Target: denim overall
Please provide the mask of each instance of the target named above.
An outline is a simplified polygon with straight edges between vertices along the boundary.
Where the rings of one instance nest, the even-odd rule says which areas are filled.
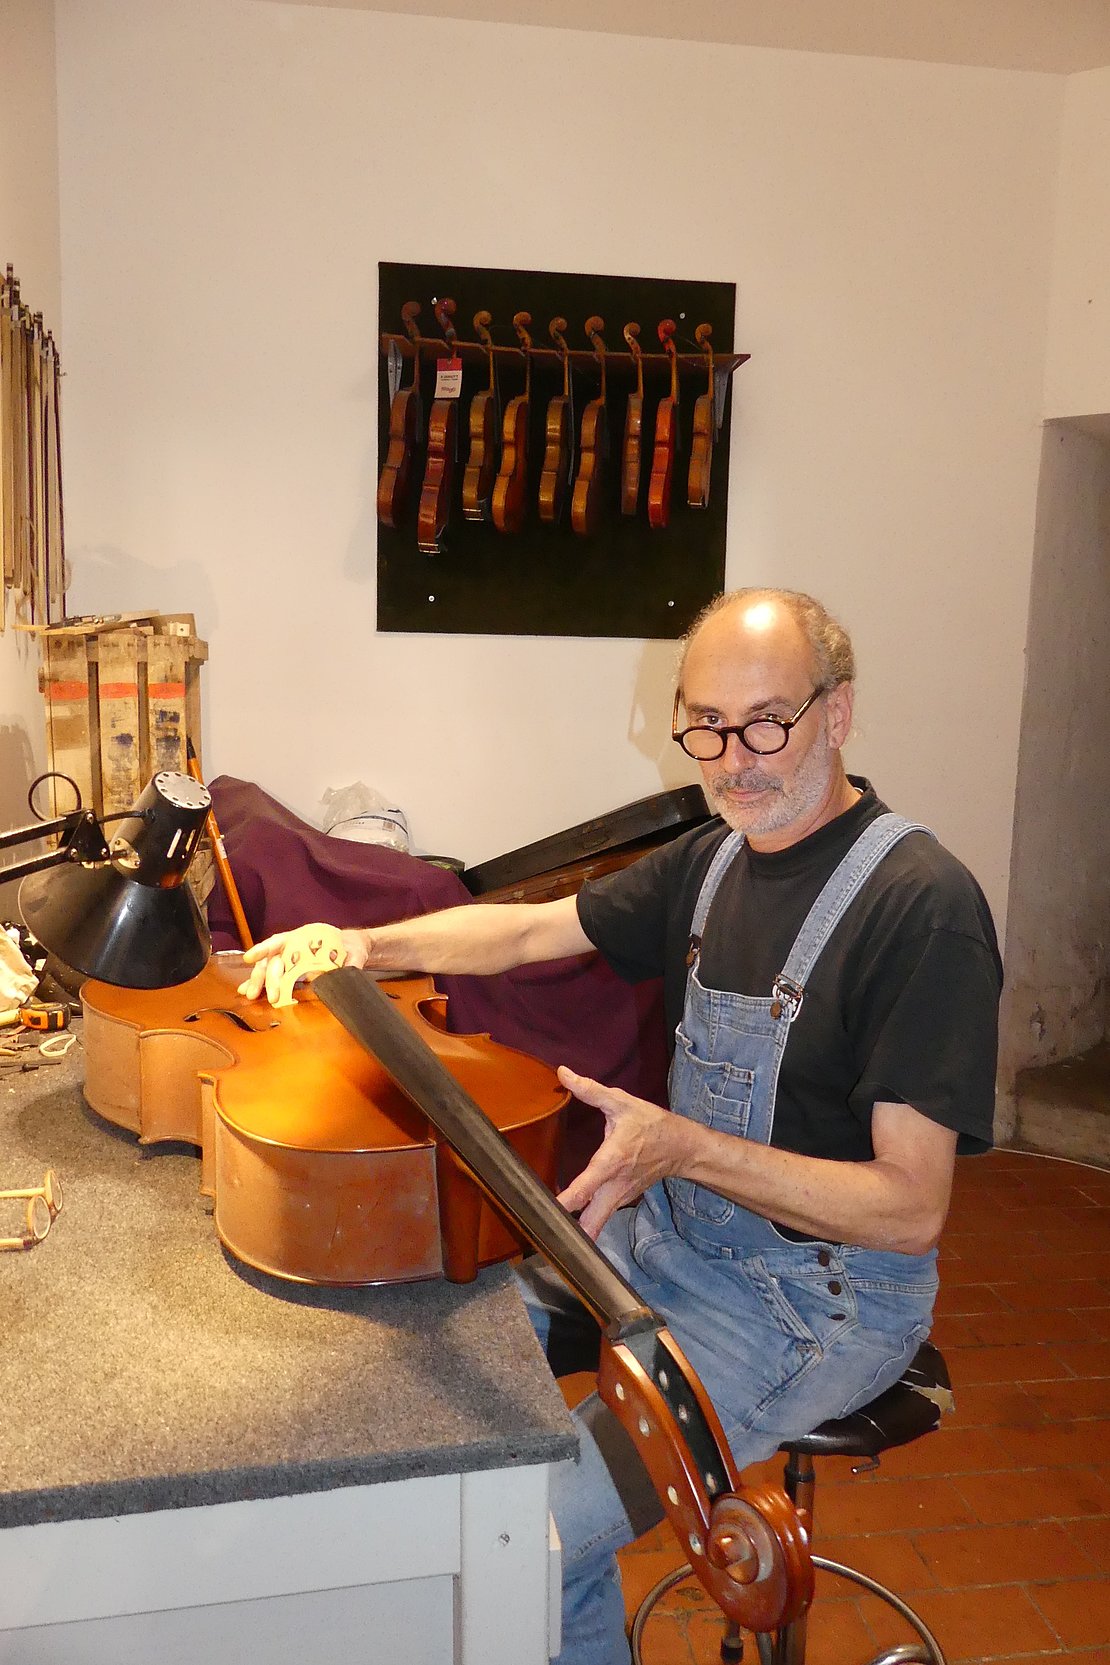
[[[739,1469],[770,1456],[783,1441],[868,1402],[900,1376],[928,1332],[937,1283],[935,1251],[916,1256],[825,1242],[794,1242],[769,1221],[689,1179],[669,1178],[649,1189],[638,1205],[619,1211],[603,1229],[598,1246],[672,1330],[715,1404]],[[811,909],[768,997],[753,997],[704,987],[699,979],[700,941],[714,896],[744,841],[737,832],[724,839],[706,875],[693,915],[685,1001],[670,1078],[670,1107],[706,1126],[765,1144],[771,1141],[778,1076],[790,1031],[804,1001],[806,981],[831,934],[880,861],[907,832],[928,830],[888,812],[869,824],[832,874]],[[564,1552],[563,1648],[558,1665],[626,1665],[623,1606],[614,1552],[646,1528],[642,1493],[635,1506],[618,1492],[593,1432],[608,1414],[593,1395],[577,1409],[580,1458],[556,1471],[551,1502]],[[557,1293],[542,1278],[524,1293],[538,1336],[545,1342],[553,1311],[570,1309],[571,1293]]]

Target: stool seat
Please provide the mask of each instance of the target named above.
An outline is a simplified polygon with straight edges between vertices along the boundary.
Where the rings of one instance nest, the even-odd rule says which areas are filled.
[[[926,1340],[900,1379],[873,1401],[844,1417],[827,1420],[805,1436],[783,1442],[779,1449],[784,1452],[802,1452],[814,1455],[840,1455],[874,1458],[886,1450],[908,1443],[937,1427],[942,1413],[952,1405],[951,1382],[945,1362],[938,1348]]]

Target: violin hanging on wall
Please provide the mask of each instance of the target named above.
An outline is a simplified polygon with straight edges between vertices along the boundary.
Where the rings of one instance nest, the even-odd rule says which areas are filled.
[[[635,363],[636,389],[628,397],[622,449],[621,476],[621,513],[625,516],[634,516],[637,512],[640,487],[643,408],[643,381],[642,352],[638,339],[641,327],[635,321],[625,325],[622,333]]]
[[[673,338],[677,326],[672,319],[663,319],[657,327],[659,339],[670,359],[670,394],[659,401],[656,414],[652,465],[648,493],[648,525],[654,529],[664,528],[669,524],[673,469],[678,437],[679,404],[676,350]]]
[[[421,310],[419,303],[409,301],[402,308],[403,325],[413,344],[413,369],[410,383],[396,392],[391,400],[388,449],[377,491],[377,512],[382,523],[393,528],[398,526],[405,511],[414,457],[422,439],[422,410],[420,390],[420,333],[416,322]]]
[[[715,433],[715,374],[713,352],[711,343],[712,327],[707,323],[702,323],[695,330],[695,340],[706,356],[708,368],[708,390],[697,398],[694,409],[692,449],[688,473],[687,503],[691,507],[703,508],[708,505]]]
[[[604,464],[608,453],[606,362],[606,348],[600,332],[604,329],[604,319],[594,314],[586,322],[585,329],[600,365],[600,394],[583,408],[578,469],[574,484],[571,512],[572,529],[579,535],[592,535],[597,529],[601,515]]]
[[[500,421],[499,399],[493,343],[489,327],[492,321],[490,311],[482,310],[473,315],[474,328],[488,352],[489,386],[475,394],[471,402],[469,418],[470,449],[462,487],[462,509],[464,517],[471,521],[491,519],[491,498],[497,471],[496,445]]]
[[[540,520],[548,524],[558,524],[562,517],[573,466],[574,434],[574,421],[568,346],[564,334],[568,321],[559,315],[549,322],[549,333],[561,355],[563,378],[562,392],[552,398],[548,404],[545,427],[546,446],[539,488],[538,507]]]
[[[525,385],[523,393],[511,400],[504,413],[501,463],[493,493],[492,516],[497,530],[507,533],[519,532],[524,523],[527,504],[528,430],[530,418],[531,369],[531,338],[528,332],[531,321],[531,315],[522,311],[514,315],[513,324],[520,341],[525,365]]]
[[[449,522],[457,453],[457,397],[437,397],[432,404],[428,427],[428,451],[418,513],[417,542],[420,552],[427,554],[441,553]],[[453,356],[456,334],[451,321],[456,309],[454,301],[445,296],[435,305],[436,316]]]

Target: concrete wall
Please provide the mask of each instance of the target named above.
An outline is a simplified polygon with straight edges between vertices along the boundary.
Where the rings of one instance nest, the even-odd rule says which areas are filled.
[[[12,264],[20,280],[23,299],[42,314],[65,352],[60,333],[61,299],[53,0],[5,0],[0,10],[0,265]],[[5,634],[0,637],[0,830],[30,821],[25,795],[31,779],[45,766],[45,734],[42,701],[37,688],[38,651],[33,637],[13,630],[13,611],[9,602]],[[10,887],[0,887],[0,917],[8,918],[15,904]]]
[[[1110,980],[1110,863],[1107,859],[1106,808],[1110,798],[1110,602],[1110,443],[1064,421],[1046,425],[1038,506],[1006,948],[1007,986],[1003,1005],[1001,1095],[1004,1118],[1012,1115],[1013,1076],[1024,1066],[1045,1064],[1080,1053],[1105,1038]]]
[[[634,641],[378,636],[374,631],[376,262],[387,259],[736,279],[738,347],[754,355],[737,379],[727,582],[775,581],[816,590],[854,627],[863,671],[852,762],[899,808],[929,821],[981,877],[1000,916],[1005,907],[1037,471],[1060,78],[226,0],[59,0],[60,127],[69,399],[69,523],[77,609],[192,608],[212,648],[205,686],[207,768],[253,778],[310,817],[323,789],[361,777],[406,806],[418,845],[478,860],[689,776],[667,737],[672,646]],[[955,747],[938,713],[941,703],[976,713],[982,745]]]

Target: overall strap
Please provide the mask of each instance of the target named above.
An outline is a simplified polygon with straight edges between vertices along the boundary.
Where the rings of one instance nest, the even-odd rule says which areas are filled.
[[[792,947],[785,966],[775,984],[774,995],[790,1008],[788,1016],[796,1016],[807,980],[817,959],[849,906],[888,852],[908,834],[917,831],[934,836],[928,828],[887,811],[868,825],[843,858],[826,883],[811,908]]]
[[[743,846],[744,834],[732,831],[721,843],[707,872],[697,899],[690,929],[690,939],[686,962],[688,966],[692,965],[700,949],[701,938],[710,907],[726,871]]]

